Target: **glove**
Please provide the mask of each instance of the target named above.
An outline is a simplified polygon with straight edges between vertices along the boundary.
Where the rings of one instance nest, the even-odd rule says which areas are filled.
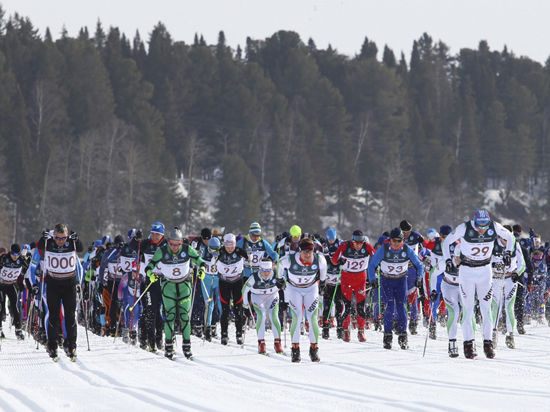
[[[154,283],[155,282],[159,279],[158,278],[152,270],[149,270],[147,273],[147,275],[149,279],[150,283]]]
[[[37,296],[38,296],[40,290],[39,289],[38,285],[34,285],[33,287],[32,285],[31,293],[31,297],[33,297],[33,298]]]
[[[201,280],[205,278],[205,271],[203,266],[202,266],[198,269],[197,273],[197,277],[200,281]]]
[[[319,284],[319,295],[323,295],[326,287],[326,282],[324,281],[320,281]]]
[[[375,279],[369,282],[369,286],[374,290],[378,288],[379,284],[378,286],[378,281],[379,280]]]
[[[76,284],[75,288],[77,295],[81,296],[82,290],[81,286],[80,284]]]
[[[344,265],[346,263],[346,259],[342,257],[341,256],[338,260],[338,264],[340,265]]]
[[[421,277],[418,277],[415,281],[415,286],[420,289],[423,285],[423,282]]]
[[[447,259],[446,262],[446,271],[447,273],[451,273],[455,271],[455,265],[453,263],[452,259]]]
[[[46,230],[42,232],[42,238],[47,239],[45,240],[50,239],[51,239],[51,235],[49,230],[47,228]]]
[[[503,255],[503,262],[505,266],[510,266],[511,264],[511,257],[512,259],[510,252],[506,251]]]
[[[69,240],[73,240],[74,241],[78,240],[78,234],[74,232],[71,232],[70,236],[69,234]]]
[[[437,300],[438,296],[438,294],[436,290],[432,290],[430,294],[430,300],[431,302],[435,302]]]
[[[516,283],[520,280],[520,276],[517,272],[513,272],[511,276],[511,278],[512,282]]]
[[[284,290],[286,287],[286,283],[284,278],[278,278],[276,282],[276,285],[279,290]]]

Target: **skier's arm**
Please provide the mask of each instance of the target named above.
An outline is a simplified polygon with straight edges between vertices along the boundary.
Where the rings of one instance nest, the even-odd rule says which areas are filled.
[[[285,272],[290,266],[289,255],[285,255],[279,262],[277,269],[277,277],[278,279],[285,278],[285,275],[284,277]]]
[[[422,277],[424,272],[424,268],[422,263],[419,259],[415,252],[408,245],[404,245],[407,251],[408,257],[415,267],[417,272],[417,278],[421,278]]]
[[[244,285],[242,289],[243,307],[248,308],[249,306],[248,297],[248,293],[251,289],[254,282],[254,277],[250,276],[247,281]]]
[[[384,256],[385,248],[383,244],[369,260],[367,271],[368,277],[369,282],[372,282],[376,280],[376,276],[375,271],[378,266],[382,260]]]
[[[147,274],[148,272],[153,270],[156,266],[162,259],[163,255],[162,248],[159,247],[156,251],[151,260],[147,265],[145,268],[145,273]]]
[[[347,242],[342,242],[336,251],[333,255],[331,260],[334,266],[335,265],[339,265],[339,261],[340,257],[346,249],[347,244],[345,243]]]
[[[455,230],[447,236],[443,242],[442,252],[445,263],[447,260],[452,258],[450,252],[450,246],[464,236],[465,232],[466,225],[463,223],[457,226]]]
[[[200,267],[200,266],[204,265],[204,260],[200,257],[198,253],[192,246],[188,246],[188,254],[192,260],[196,265]]]
[[[277,252],[274,251],[270,244],[266,240],[262,240],[265,246],[265,253],[270,257],[273,262],[275,262],[277,261],[279,257]]]
[[[515,239],[512,233],[505,228],[499,223],[498,222],[494,222],[495,232],[496,230],[497,235],[501,237],[506,240],[506,250],[507,252],[511,252],[514,250],[515,246]]]
[[[521,248],[518,241],[517,243],[514,239],[515,244],[516,254],[516,259],[517,267],[516,272],[517,270],[518,275],[522,275],[525,271],[526,269],[526,265]]]
[[[325,282],[327,273],[327,263],[325,258],[321,252],[316,252],[319,258],[319,268],[320,280],[321,282]]]

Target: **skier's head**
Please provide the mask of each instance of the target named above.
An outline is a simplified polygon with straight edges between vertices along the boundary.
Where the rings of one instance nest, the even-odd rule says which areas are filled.
[[[13,261],[17,260],[19,257],[21,253],[21,248],[19,244],[15,243],[11,245],[10,250],[10,255]]]
[[[249,237],[253,242],[257,241],[260,237],[262,232],[261,225],[257,222],[252,222],[249,228]]]
[[[302,230],[300,226],[296,225],[294,225],[290,228],[289,233],[290,237],[291,237],[293,242],[297,242],[299,241],[302,234]]]
[[[236,246],[236,239],[235,235],[231,233],[226,233],[223,238],[223,242],[225,250],[229,253],[231,253],[235,250]]]
[[[210,229],[208,228],[202,228],[200,236],[202,241],[204,245],[208,244],[208,242],[212,237],[212,233]]]
[[[165,227],[163,223],[158,221],[152,224],[150,232],[150,236],[152,243],[157,244],[161,242],[165,234]]]
[[[59,223],[55,225],[53,233],[53,237],[56,244],[60,247],[64,245],[67,241],[68,237],[68,229],[66,225],[62,223]]]
[[[309,263],[313,261],[314,251],[314,241],[309,238],[304,238],[300,241],[299,245],[300,253],[300,259],[305,263]]]
[[[439,237],[439,234],[435,228],[431,228],[427,230],[427,238],[431,241],[433,242],[435,239],[435,238]]]
[[[542,249],[535,249],[531,255],[531,259],[534,266],[538,268],[538,266],[542,264],[543,262],[544,257],[544,253]]]
[[[390,244],[392,248],[397,249],[401,248],[403,243],[404,237],[402,230],[398,227],[395,228],[390,231]]]
[[[331,244],[335,242],[337,238],[337,233],[335,229],[333,228],[329,228],[326,232],[326,240]]]
[[[173,253],[179,252],[178,251],[182,245],[184,240],[182,231],[176,226],[174,226],[168,233],[167,238],[167,242],[169,246]]]
[[[210,253],[214,256],[217,256],[221,247],[221,243],[220,240],[216,237],[212,237],[208,242],[208,249]]]
[[[489,227],[490,223],[491,223],[491,219],[490,215],[488,211],[483,209],[478,209],[474,214],[473,220],[475,228],[479,231],[484,233]]]
[[[115,237],[114,241],[115,247],[120,247],[124,244],[124,240],[122,235],[118,234]]]
[[[449,225],[441,225],[439,231],[441,237],[444,238],[449,235],[452,231],[452,227]]]
[[[103,247],[107,247],[108,244],[112,243],[112,239],[111,236],[107,235],[106,235],[102,237],[101,244]]]
[[[400,223],[400,228],[404,233],[411,232],[412,230],[412,225],[406,220],[402,220]]]
[[[262,260],[260,263],[259,272],[260,276],[265,280],[270,279],[273,275],[273,262],[270,260]]]
[[[21,253],[24,257],[25,256],[30,252],[31,248],[29,244],[24,244],[21,249]]]
[[[359,250],[363,247],[363,243],[365,242],[365,237],[362,231],[358,229],[357,229],[353,231],[352,238],[352,245],[354,249]]]

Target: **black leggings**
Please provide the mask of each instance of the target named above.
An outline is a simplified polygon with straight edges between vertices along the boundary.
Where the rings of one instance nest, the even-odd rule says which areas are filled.
[[[9,300],[9,310],[12,317],[14,325],[16,329],[21,329],[21,318],[20,313],[17,307],[17,303],[18,293],[16,284],[0,284],[0,301],[3,309],[5,306],[5,298],[7,297]],[[1,328],[1,318],[0,316],[0,330]]]
[[[237,336],[241,336],[244,322],[242,316],[242,300],[243,302],[242,294],[243,280],[242,278],[234,282],[228,282],[220,279],[219,283],[220,295],[222,306],[222,314],[220,322],[222,335],[227,335],[230,311],[230,305],[231,297],[233,300],[233,308],[235,317],[236,333]]]

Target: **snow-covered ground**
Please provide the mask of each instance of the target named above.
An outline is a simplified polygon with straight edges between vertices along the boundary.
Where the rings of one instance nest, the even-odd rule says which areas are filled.
[[[101,410],[135,411],[144,410],[298,410],[333,411],[370,410],[445,411],[486,410],[542,411],[550,409],[550,328],[545,325],[529,325],[525,336],[516,336],[517,350],[504,348],[502,334],[494,360],[484,358],[479,331],[477,337],[479,356],[474,360],[465,360],[462,354],[456,359],[448,358],[446,332],[439,326],[437,342],[429,339],[426,356],[422,358],[425,330],[409,338],[410,349],[406,351],[395,348],[390,351],[382,349],[382,333],[368,330],[366,343],[358,343],[354,333],[351,344],[334,339],[320,342],[320,364],[311,364],[307,353],[308,339],[302,335],[302,364],[292,364],[289,357],[280,355],[263,356],[256,353],[255,331],[247,331],[245,349],[235,344],[223,348],[217,340],[209,343],[193,337],[194,361],[183,359],[179,340],[176,361],[167,360],[160,352],[152,354],[109,338],[103,338],[89,334],[91,351],[87,351],[84,329],[79,327],[77,363],[73,363],[61,353],[58,363],[51,362],[42,346],[38,351],[33,340],[17,341],[5,322],[6,340],[2,341],[0,356],[0,411]],[[268,350],[272,354],[272,336],[267,334]]]

